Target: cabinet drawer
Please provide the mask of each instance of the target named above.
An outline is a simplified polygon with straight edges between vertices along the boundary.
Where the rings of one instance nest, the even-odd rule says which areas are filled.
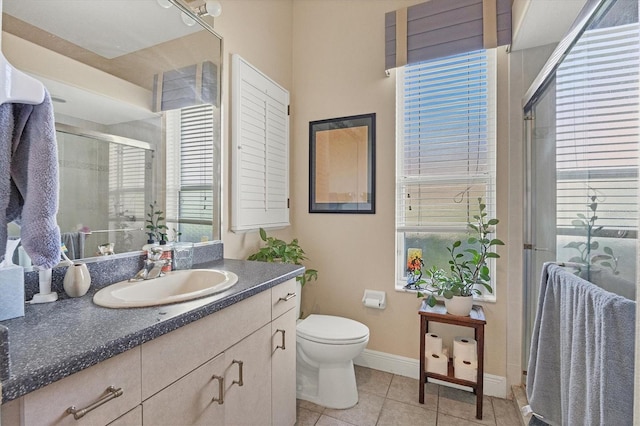
[[[221,310],[213,314],[143,344],[142,349],[142,400],[146,399],[177,380],[231,346],[244,337],[270,322],[271,309],[270,304],[270,291],[264,291],[249,298]]]
[[[296,290],[296,279],[291,279],[280,285],[273,287],[271,291],[272,305],[272,319],[275,319],[296,306],[296,302],[298,302],[299,295]]]
[[[130,350],[65,378],[24,396],[24,425],[104,425],[118,418],[141,403],[140,376],[140,347]],[[67,408],[73,406],[80,410],[91,406],[109,395],[106,390],[110,385],[122,390],[122,395],[111,399],[87,413],[82,418],[75,420],[73,415],[66,412]]]

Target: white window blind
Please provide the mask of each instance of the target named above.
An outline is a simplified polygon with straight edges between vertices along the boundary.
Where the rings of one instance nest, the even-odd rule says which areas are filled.
[[[167,181],[166,208],[167,222],[178,224],[182,239],[188,241],[199,241],[204,238],[211,239],[214,210],[213,184],[214,164],[214,109],[212,105],[205,104],[166,112],[167,158],[166,173]]]
[[[557,188],[558,233],[566,235],[585,231],[577,229],[572,223],[580,213],[589,218],[593,215],[587,207],[593,196],[598,204],[596,226],[604,226],[597,235],[615,237],[635,237],[638,217],[638,164],[639,116],[638,110],[640,55],[640,33],[638,23],[612,27],[586,30],[558,69],[556,77],[556,128],[557,150],[556,156]]]
[[[433,267],[448,269],[449,256],[446,248],[457,240],[466,241],[467,225],[478,212],[478,198],[482,198],[489,217],[495,217],[496,143],[496,61],[495,50],[482,50],[406,66],[397,72],[397,181],[396,218],[397,250],[396,265],[397,275],[396,290],[412,289],[405,279],[408,249],[419,249],[426,269]],[[494,259],[489,259],[489,267],[493,268]],[[482,297],[495,300],[495,295]]]
[[[88,245],[93,245],[86,253],[93,255],[97,244],[108,242],[114,242],[117,252],[137,250],[146,239],[146,235],[135,231],[129,232],[137,228],[141,228],[144,220],[146,203],[148,198],[146,182],[151,178],[151,152],[141,148],[113,143],[108,143],[109,158],[108,162],[109,200],[109,230],[119,232],[96,233],[94,238]],[[104,240],[95,238],[104,238]]]
[[[495,49],[468,53],[406,66],[398,72],[397,137],[397,232],[453,232],[464,231],[468,221],[477,209],[477,197],[485,199],[490,217],[494,217],[495,193],[496,86]]]
[[[143,220],[145,212],[145,183],[150,165],[147,159],[147,151],[140,148],[112,143],[109,143],[109,192],[110,206],[114,209],[110,215],[111,220],[117,224],[129,219],[130,227],[132,222]]]
[[[288,114],[289,92],[237,55],[232,56],[232,92],[233,97],[232,124],[233,179],[232,184],[232,230],[237,231],[289,226],[289,209],[288,205],[289,189],[289,119]]]

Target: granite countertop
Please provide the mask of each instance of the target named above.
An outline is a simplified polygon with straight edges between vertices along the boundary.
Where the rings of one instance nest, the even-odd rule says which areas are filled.
[[[301,274],[304,268],[298,265],[231,260],[218,260],[197,265],[193,267],[227,270],[236,273],[239,278],[238,284],[223,293],[182,303],[144,308],[114,309],[104,308],[93,304],[92,297],[99,288],[93,287],[84,297],[62,299],[52,303],[25,306],[25,317],[0,322],[0,324],[8,329],[9,377],[1,382],[2,402],[10,401],[72,374],[213,313]]]

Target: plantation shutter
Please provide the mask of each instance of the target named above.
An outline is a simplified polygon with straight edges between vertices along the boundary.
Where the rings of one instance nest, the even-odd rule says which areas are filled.
[[[638,109],[640,56],[638,44],[640,33],[638,23],[585,31],[556,72],[556,127],[557,151],[556,155],[557,185],[558,232],[565,235],[579,232],[572,223],[580,213],[592,217],[587,205],[594,195],[598,204],[596,226],[604,226],[598,235],[616,237],[624,236],[635,237],[638,217],[638,164],[639,116]]]
[[[232,151],[233,165],[232,196],[232,217],[231,230],[238,231],[289,226],[289,209],[288,205],[289,189],[289,119],[288,115],[289,93],[265,75],[245,61],[238,55],[232,55],[232,94],[233,98],[232,115]]]
[[[477,198],[481,197],[486,201],[489,217],[495,216],[490,206],[495,205],[496,117],[495,49],[468,53],[406,66],[398,74],[398,129],[399,133],[397,175],[397,232],[439,232],[464,231],[469,220],[477,211]]]

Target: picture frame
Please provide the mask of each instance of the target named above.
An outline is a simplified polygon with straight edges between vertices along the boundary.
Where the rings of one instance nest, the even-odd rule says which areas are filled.
[[[342,213],[375,214],[375,113],[359,115],[313,121],[309,122],[309,168],[310,172],[309,183],[309,213]]]

